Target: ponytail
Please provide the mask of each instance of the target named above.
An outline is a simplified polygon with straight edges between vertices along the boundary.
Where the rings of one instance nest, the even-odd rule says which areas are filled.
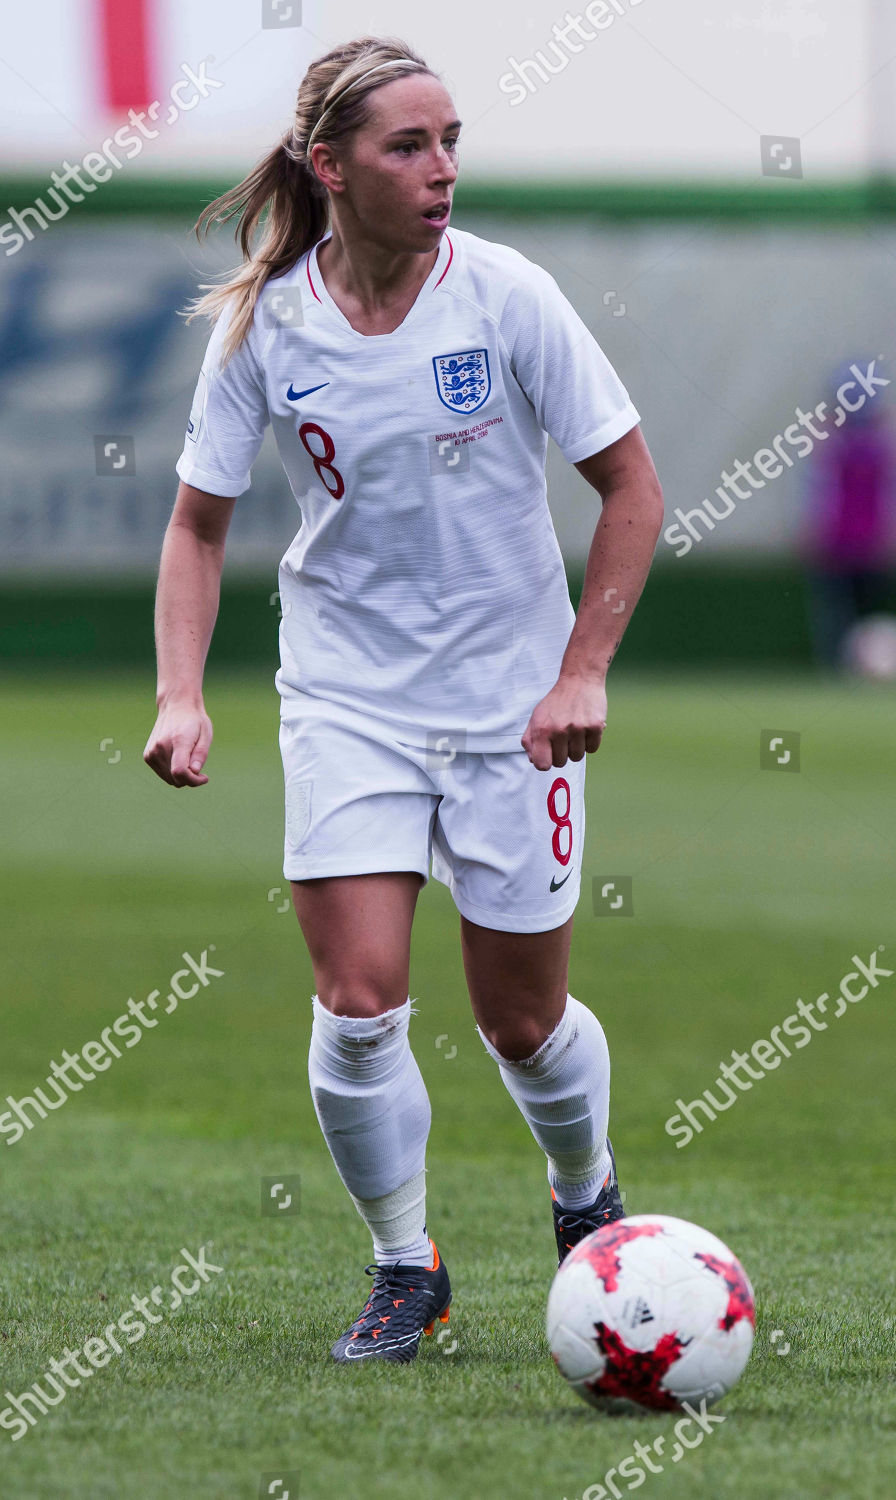
[[[207,206],[200,215],[195,227],[198,238],[206,235],[212,226],[237,219],[236,237],[243,255],[243,263],[224,283],[201,287],[204,294],[189,305],[187,322],[202,314],[215,320],[232,304],[233,312],[222,352],[224,362],[241,346],[252,324],[256,303],[267,281],[289,269],[325,233],[329,216],[319,182],[304,162],[298,161],[290,148],[291,130],[269,154],[263,158],[242,182]],[[261,240],[253,251],[252,239],[264,214],[265,218]]]
[[[242,344],[252,325],[256,305],[266,283],[290,268],[325,235],[329,222],[329,204],[326,189],[317,177],[308,155],[308,144],[341,142],[365,123],[368,115],[367,100],[377,87],[409,73],[431,72],[424,60],[399,39],[367,37],[334,49],[310,66],[299,89],[294,124],[242,182],[209,204],[199,216],[194,230],[200,239],[214,226],[236,219],[235,233],[244,262],[222,282],[199,287],[204,294],[187,305],[187,322],[200,315],[216,320],[225,310],[233,309],[222,352],[225,363]]]

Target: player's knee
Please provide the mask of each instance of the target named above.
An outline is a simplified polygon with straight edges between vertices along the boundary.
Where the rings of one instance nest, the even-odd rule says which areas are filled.
[[[508,1017],[497,1022],[480,1026],[480,1031],[503,1060],[510,1062],[520,1062],[532,1057],[542,1046],[553,1030],[553,1026],[542,1022],[532,1017]]]
[[[318,996],[323,1006],[333,1015],[358,1018],[374,1018],[387,1011],[402,1006],[408,998],[405,986],[397,980],[345,976],[321,981],[318,985]]]

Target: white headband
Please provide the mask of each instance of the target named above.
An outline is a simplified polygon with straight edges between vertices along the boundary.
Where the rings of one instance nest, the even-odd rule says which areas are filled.
[[[376,66],[356,79],[339,91],[336,97],[324,110],[320,118],[312,131],[305,149],[305,156],[307,161],[316,137],[329,113],[339,99],[351,89],[359,85],[375,73],[383,69],[398,66],[407,66],[413,59],[402,58],[389,60]]]

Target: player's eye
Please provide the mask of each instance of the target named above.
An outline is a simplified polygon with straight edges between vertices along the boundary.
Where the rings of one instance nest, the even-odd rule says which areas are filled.
[[[397,153],[401,153],[413,151],[417,149],[417,142],[404,142],[394,148]],[[451,151],[456,150],[458,139],[457,135],[446,139],[444,143],[445,149]]]

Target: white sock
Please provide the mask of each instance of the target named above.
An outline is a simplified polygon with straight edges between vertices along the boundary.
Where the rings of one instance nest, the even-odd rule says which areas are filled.
[[[333,1016],[314,995],[309,1077],[315,1110],[328,1147],[341,1178],[372,1235],[375,1259],[382,1263],[402,1262],[430,1266],[433,1252],[425,1228],[425,1152],[432,1114],[423,1079],[408,1043],[411,1001],[373,1018]]]
[[[503,1059],[477,1026],[484,1046],[498,1064],[503,1082],[526,1120],[535,1139],[547,1154],[547,1178],[562,1208],[583,1208],[593,1203],[611,1167],[606,1141],[609,1108],[610,1059],[605,1034],[595,1014],[569,994],[564,1014],[554,1031],[531,1057],[519,1061]]]
[[[392,1192],[375,1199],[361,1199],[352,1194],[354,1205],[372,1233],[375,1261],[380,1264],[400,1262],[429,1268],[433,1262],[433,1248],[426,1232],[425,1217],[425,1170],[421,1169],[419,1173]]]

